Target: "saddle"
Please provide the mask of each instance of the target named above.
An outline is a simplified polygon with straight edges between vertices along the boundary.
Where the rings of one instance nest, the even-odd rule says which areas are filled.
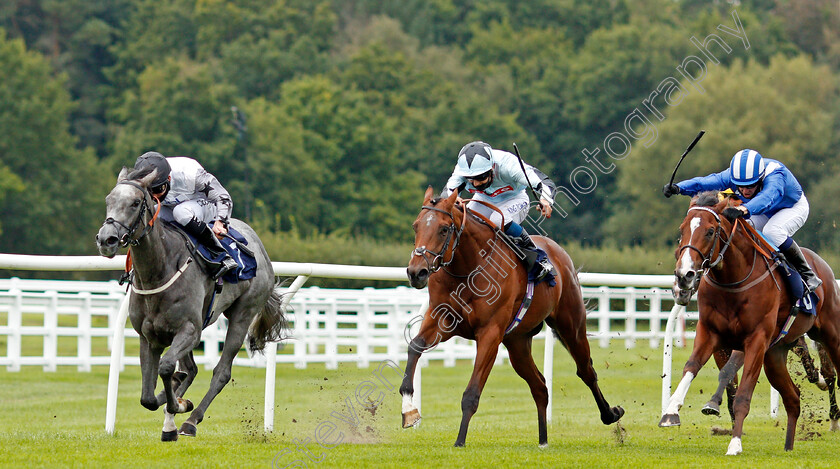
[[[238,267],[226,273],[221,279],[227,283],[238,283],[239,281],[251,279],[256,275],[257,265],[256,259],[253,253],[247,246],[247,241],[243,235],[232,227],[228,227],[228,235],[220,240],[221,244],[227,252],[236,262]],[[184,237],[188,248],[194,257],[202,260],[206,265],[208,271],[213,271],[225,257],[221,254],[214,255],[204,245],[198,242],[194,236],[187,232],[177,223],[173,221],[164,220],[168,226],[174,229]]]

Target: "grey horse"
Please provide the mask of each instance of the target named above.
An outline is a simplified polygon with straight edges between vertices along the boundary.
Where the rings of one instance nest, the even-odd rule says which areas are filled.
[[[283,338],[286,325],[282,296],[276,289],[272,266],[265,249],[254,231],[241,220],[231,219],[231,226],[244,235],[257,260],[257,272],[254,278],[225,286],[215,298],[208,324],[213,324],[223,313],[229,321],[222,354],[214,370],[209,390],[197,407],[183,397],[198,371],[192,352],[199,344],[206,313],[214,293],[215,283],[201,266],[202,262],[193,258],[183,236],[165,223],[156,222],[155,203],[147,187],[154,179],[156,172],[147,170],[131,171],[124,167],[118,177],[117,184],[106,198],[106,219],[96,238],[100,254],[112,259],[120,248],[129,245],[134,271],[129,300],[130,322],[139,335],[142,379],[141,404],[150,410],[156,410],[165,403],[165,416],[162,441],[175,441],[180,435],[195,436],[197,424],[201,422],[209,405],[231,378],[232,363],[248,334],[250,351],[262,351],[266,344]],[[174,421],[174,413],[185,413],[193,411],[177,431]],[[158,374],[162,380],[164,390],[155,395]],[[175,372],[178,361],[183,371]]]

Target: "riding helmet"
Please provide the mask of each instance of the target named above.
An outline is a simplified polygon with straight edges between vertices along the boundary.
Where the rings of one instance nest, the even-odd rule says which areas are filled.
[[[161,153],[150,151],[152,152],[147,152],[138,157],[135,163],[135,170],[143,169],[149,167],[157,169],[157,175],[154,180],[150,185],[150,187],[157,187],[162,185],[167,182],[171,171],[171,168],[165,157]]]
[[[761,154],[754,150],[744,149],[733,156],[730,166],[730,176],[732,183],[738,186],[750,186],[760,181],[763,177],[765,169],[765,164]]]
[[[480,141],[476,141],[467,144],[460,150],[456,170],[457,174],[463,177],[470,178],[489,172],[493,169],[494,161],[492,150],[488,144]]]

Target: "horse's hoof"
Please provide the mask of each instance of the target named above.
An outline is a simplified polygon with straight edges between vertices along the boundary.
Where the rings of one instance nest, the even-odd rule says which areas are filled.
[[[545,443],[541,443],[537,446],[542,449],[547,448],[548,448],[548,444],[546,441]]]
[[[625,412],[624,408],[618,406],[611,408],[611,413],[602,416],[602,424],[609,425],[614,423],[621,419]]]
[[[679,414],[664,414],[659,423],[659,427],[665,427],[680,426],[680,421]]]
[[[456,447],[463,447],[465,446],[465,442],[459,442],[457,440],[453,446]]]
[[[177,430],[173,430],[171,431],[164,431],[162,432],[161,441],[164,442],[177,441],[178,437],[178,432]]]
[[[827,391],[828,389],[828,385],[826,381],[824,380],[822,376],[820,376],[819,380],[815,383],[814,384],[822,391]]]
[[[712,402],[707,402],[701,410],[701,414],[707,415],[720,416],[720,411],[719,406]]]
[[[416,408],[402,414],[402,428],[408,428],[413,427],[419,425],[421,418],[420,413]]]
[[[180,428],[179,433],[181,435],[195,437],[197,433],[197,429],[196,426],[188,422],[183,422]]]
[[[840,430],[840,424],[837,419],[831,419],[830,427],[830,431],[835,432],[839,430]]]
[[[177,398],[178,404],[178,413],[184,413],[191,412],[194,408],[194,404],[190,400],[181,398]]]

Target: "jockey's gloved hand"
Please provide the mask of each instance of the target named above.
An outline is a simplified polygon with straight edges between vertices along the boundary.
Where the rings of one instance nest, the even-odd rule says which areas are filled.
[[[734,222],[737,218],[743,216],[744,212],[737,208],[733,207],[729,207],[724,209],[722,213],[724,217],[726,217],[730,222]]]
[[[667,198],[672,197],[670,196],[674,195],[680,194],[680,189],[678,185],[670,183],[667,183],[663,188],[663,195]]]

